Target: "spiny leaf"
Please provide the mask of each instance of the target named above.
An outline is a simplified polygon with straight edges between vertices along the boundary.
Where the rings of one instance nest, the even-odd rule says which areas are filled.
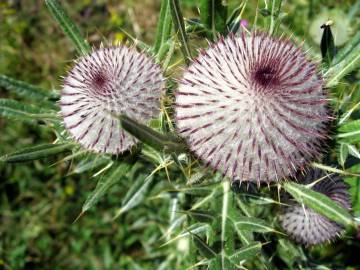
[[[338,125],[340,125],[341,126],[351,115],[360,105],[360,102],[357,103],[344,113],[341,117],[338,123]]]
[[[121,208],[117,211],[114,217],[114,219],[118,218],[119,216],[140,204],[144,199],[149,188],[154,178],[153,179],[153,174],[150,175],[146,177],[139,177],[136,183],[135,182],[127,193],[122,203],[122,204]]]
[[[45,2],[50,12],[53,17],[59,24],[65,34],[71,39],[75,46],[77,51],[80,55],[84,55],[88,53],[90,51],[90,47],[88,43],[81,35],[79,30],[75,24],[70,18],[67,13],[61,5],[57,0],[45,0]]]
[[[355,157],[359,159],[360,159],[360,155],[359,150],[355,147],[357,146],[351,145],[346,145],[348,146],[349,154],[350,154]]]
[[[169,0],[162,0],[160,13],[158,21],[156,34],[155,38],[154,51],[157,54],[161,52],[161,55],[165,55],[169,47],[168,40],[171,38],[172,21],[170,9]]]
[[[210,194],[213,190],[213,185],[205,185],[207,186],[202,186],[186,187],[178,189],[180,191],[185,194],[188,194],[196,196],[204,196]]]
[[[204,211],[196,210],[198,211],[190,210],[186,212],[186,213],[194,219],[199,222],[207,223],[211,223],[214,219],[215,217],[215,213],[211,211]]]
[[[332,65],[335,65],[342,61],[343,61],[344,58],[350,53],[359,45],[360,45],[360,32],[357,32],[351,40],[347,42],[345,46],[341,49],[338,52],[335,56],[332,62]]]
[[[349,143],[355,143],[360,142],[360,120],[353,120],[355,121],[350,121],[340,126],[338,129],[339,134],[335,136],[338,138]]]
[[[56,106],[54,103],[49,101],[49,99],[56,99],[59,97],[53,93],[50,92],[33,85],[27,83],[19,80],[14,79],[10,77],[3,75],[0,74],[0,87],[2,87],[22,97],[36,101],[39,101],[43,105],[55,108]]]
[[[0,158],[0,161],[3,161],[9,163],[27,162],[44,158],[61,153],[67,151],[71,150],[74,146],[74,144],[66,143],[62,143],[64,144],[45,144],[27,148],[20,150],[10,154],[8,154]]]
[[[356,69],[359,68],[360,64],[360,44],[355,47],[348,53],[346,57],[344,57],[342,61],[328,69],[328,70],[325,75],[325,76],[328,80],[327,87],[331,87],[334,86],[345,76]]]
[[[203,256],[209,259],[211,259],[215,257],[217,255],[215,251],[206,243],[197,235],[190,232],[189,232],[192,236],[192,238],[194,242],[195,245]]]
[[[218,254],[214,259],[210,260],[208,269],[211,270],[235,270],[236,268],[236,266],[225,256],[220,255],[222,254]]]
[[[238,250],[233,254],[229,256],[230,261],[237,265],[238,265],[244,260],[248,260],[252,258],[256,255],[261,251],[262,245],[260,242],[254,242],[249,245]]]
[[[266,233],[267,232],[275,232],[277,231],[270,226],[269,226],[266,221],[258,218],[252,217],[247,217],[241,216],[243,217],[239,217],[234,223],[240,230],[246,230],[256,232]]]
[[[329,166],[326,165],[313,162],[312,165],[314,168],[318,168],[329,172],[341,174],[339,175],[345,175],[360,176],[359,174],[355,174],[347,171],[341,170],[340,169]]]
[[[190,233],[194,234],[205,233],[209,231],[210,229],[210,228],[209,224],[199,223],[195,223],[184,230],[176,236],[171,239],[161,246],[164,246],[174,242],[175,241],[181,238],[186,237],[190,235]]]
[[[172,17],[172,19],[174,26],[175,31],[177,34],[181,44],[181,50],[183,54],[185,62],[188,65],[190,63],[191,55],[190,50],[188,46],[188,38],[185,29],[184,22],[180,7],[179,0],[169,0],[170,2],[170,6]]]
[[[343,143],[341,143],[339,148],[339,152],[338,157],[339,163],[343,168],[344,166],[344,165],[348,156],[348,148],[347,144]]]
[[[341,224],[348,226],[349,225],[354,225],[354,221],[353,218],[348,211],[325,195],[312,190],[306,186],[291,182],[288,182],[283,184],[284,189],[292,195],[298,203],[303,203],[317,212],[322,215]]]
[[[109,176],[106,176],[100,179],[97,184],[95,190],[89,195],[84,204],[82,208],[82,213],[86,212],[87,211],[97,203],[106,193],[109,189],[124,178],[126,174],[130,169],[131,165],[125,162],[123,162],[116,167]]]
[[[10,99],[0,99],[0,116],[18,120],[32,122],[36,120],[43,120],[45,119],[55,121],[59,120],[56,115],[51,113],[38,107],[22,103],[18,101]]]
[[[359,131],[360,129],[360,120],[352,120],[354,121],[350,121],[345,123],[338,128],[339,133],[340,132],[344,132]]]
[[[73,168],[73,173],[78,174],[80,174],[96,168],[106,164],[110,162],[109,158],[101,157],[96,157],[95,159],[87,160],[83,160]]]

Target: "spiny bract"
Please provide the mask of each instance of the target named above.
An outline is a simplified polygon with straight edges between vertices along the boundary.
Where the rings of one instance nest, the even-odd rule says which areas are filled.
[[[343,228],[338,224],[319,214],[313,210],[305,206],[301,205],[295,201],[291,200],[288,197],[282,202],[290,205],[285,207],[279,218],[281,225],[288,234],[298,242],[308,245],[321,244],[334,238],[342,232]],[[348,192],[348,187],[338,175],[326,175],[320,170],[316,169],[311,171],[305,176],[299,176],[298,179],[301,183],[306,184],[319,180],[312,188],[314,190],[325,195],[346,209],[350,210],[351,208],[350,196]]]
[[[239,37],[231,36],[224,38],[201,53],[184,74],[176,94],[176,119],[179,132],[187,139],[191,149],[206,163],[234,180],[264,182],[277,181],[292,175],[320,153],[322,140],[326,137],[326,123],[329,119],[327,106],[328,100],[323,89],[323,79],[317,71],[315,64],[308,60],[306,55],[288,40],[274,38],[262,33],[256,33],[251,35],[243,34]]]
[[[64,120],[65,126],[73,137],[86,148],[98,152],[117,154],[127,150],[136,143],[136,139],[120,128],[119,121],[113,115],[125,114],[141,123],[145,123],[159,114],[161,95],[164,89],[164,80],[160,67],[149,57],[142,53],[138,52],[133,48],[129,48],[125,46],[116,46],[97,50],[77,60],[75,65],[65,79],[60,101],[61,111]]]

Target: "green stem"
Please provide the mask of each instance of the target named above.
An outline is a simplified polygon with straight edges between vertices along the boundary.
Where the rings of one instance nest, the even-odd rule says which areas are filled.
[[[184,58],[186,64],[189,65],[191,57],[190,48],[189,50],[188,43],[188,38],[185,29],[184,22],[179,3],[179,0],[170,0],[170,5],[174,28],[177,34],[181,44],[181,50],[183,54]]]

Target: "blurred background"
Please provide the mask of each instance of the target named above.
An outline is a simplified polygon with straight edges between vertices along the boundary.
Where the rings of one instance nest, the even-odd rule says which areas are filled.
[[[113,221],[113,209],[118,207],[124,191],[121,187],[115,187],[99,204],[74,223],[88,194],[94,189],[96,182],[93,177],[94,171],[78,174],[69,174],[72,163],[58,162],[58,157],[29,163],[12,165],[0,163],[0,269],[158,269],[168,252],[181,254],[186,242],[171,247],[165,252],[158,242],[163,235],[162,222],[162,213],[167,216],[169,207],[156,200],[141,205],[135,210]],[[49,89],[61,89],[61,76],[65,75],[76,55],[75,49],[49,14],[43,2],[35,0],[1,0],[0,5],[0,73]],[[127,33],[149,44],[153,42],[160,5],[160,0],[137,0],[109,1],[81,0],[77,1],[67,0],[61,1],[71,17],[78,25],[84,35],[92,46],[127,40]],[[359,1],[317,1],[296,0],[283,2],[283,10],[286,15],[280,30],[288,35],[292,33],[297,41],[305,40],[313,55],[318,57],[321,34],[319,26],[328,19],[334,20],[333,31],[336,45],[341,46],[359,29],[359,8]],[[54,141],[55,137],[49,130],[30,123],[12,121],[0,118],[0,156],[25,146]],[[263,8],[263,1],[249,1],[243,16],[249,24],[253,23],[256,10]],[[197,0],[182,0],[181,4],[186,18],[198,17]],[[229,1],[229,8],[235,8],[241,1]],[[0,88],[0,97],[11,97],[9,93]],[[145,224],[140,222],[145,214],[151,216]]]

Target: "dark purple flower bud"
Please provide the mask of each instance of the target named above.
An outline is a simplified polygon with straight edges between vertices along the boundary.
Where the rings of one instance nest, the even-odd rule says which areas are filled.
[[[333,239],[343,231],[343,227],[335,222],[330,220],[304,205],[301,205],[287,196],[285,196],[285,200],[281,202],[290,205],[283,208],[283,210],[279,218],[281,226],[282,226],[289,236],[298,242],[308,245],[320,244]],[[327,196],[334,201],[346,209],[351,210],[350,196],[348,191],[348,187],[338,175],[326,175],[319,169],[309,171],[306,176],[300,175],[297,179],[305,184],[308,184],[318,180],[320,180],[312,186],[312,189]]]
[[[165,84],[160,67],[149,57],[142,53],[138,52],[133,48],[129,48],[125,46],[116,46],[97,50],[77,60],[75,65],[66,77],[64,81],[60,104],[65,126],[73,138],[86,148],[98,152],[118,154],[129,149],[138,141],[121,128],[119,122],[113,115],[125,114],[142,123],[146,123],[151,119],[158,116],[160,108],[160,100]]]
[[[234,180],[263,182],[277,181],[292,175],[298,170],[302,168],[319,154],[322,148],[321,143],[327,136],[326,125],[330,117],[327,109],[328,99],[323,90],[323,80],[316,68],[315,64],[308,59],[306,54],[288,40],[271,37],[266,34],[258,33],[250,35],[243,33],[240,37],[230,36],[220,41],[201,53],[185,72],[176,95],[175,109],[178,130],[187,140],[194,153],[207,164]]]

